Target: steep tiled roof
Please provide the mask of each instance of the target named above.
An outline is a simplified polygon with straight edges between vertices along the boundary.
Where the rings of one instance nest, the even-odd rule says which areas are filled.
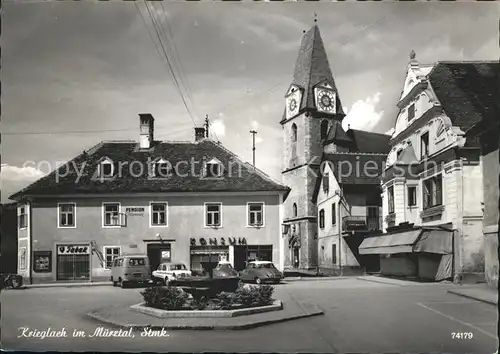
[[[431,85],[446,114],[452,121],[453,125],[459,127],[465,132],[483,119],[487,120],[498,119],[500,114],[498,106],[498,102],[500,95],[500,91],[498,77],[500,69],[500,63],[496,62],[439,62],[431,71],[428,76]]]
[[[334,154],[324,154],[324,160],[329,162],[329,164],[339,184],[373,184],[380,185],[380,180],[379,176],[382,172],[387,156],[384,154],[370,154],[348,153],[338,153]]]
[[[355,151],[363,153],[375,153],[388,154],[390,150],[389,140],[392,136],[388,135],[358,130],[349,129],[346,133],[355,143]]]
[[[349,153],[337,153],[333,154],[324,154],[322,158],[322,163],[327,162],[334,174],[337,181],[341,186],[350,185],[369,185],[376,186],[380,185],[380,176],[384,169],[387,155],[383,154],[371,154]],[[316,203],[319,190],[322,181],[321,170],[315,185],[312,201]]]
[[[81,154],[69,162],[68,174],[65,166],[40,179],[21,191],[12,196],[11,199],[18,199],[25,195],[75,194],[82,193],[123,193],[146,192],[169,192],[240,191],[288,191],[289,188],[279,183],[251,165],[241,160],[235,155],[221,145],[209,140],[203,140],[196,143],[168,142],[158,142],[150,150],[138,150],[138,143],[132,141],[112,142],[104,142],[96,146],[87,152]],[[161,179],[150,178],[148,171],[151,162],[160,157],[169,162],[175,170],[171,176]],[[213,158],[218,159],[224,167],[224,174],[222,178],[212,179],[202,177],[203,165]],[[100,161],[105,158],[112,160],[115,166],[115,176],[108,180],[102,180],[96,177],[95,172]],[[83,167],[83,172],[79,179],[77,171],[82,171]]]
[[[294,75],[292,83],[304,89],[304,94],[300,108],[300,110],[307,109],[315,109],[314,94],[313,90],[316,85],[321,83],[326,82],[337,92],[336,96],[337,100],[336,105],[338,114],[345,115],[342,106],[335,84],[330,67],[318,26],[314,25],[311,29],[304,34],[296,63]]]

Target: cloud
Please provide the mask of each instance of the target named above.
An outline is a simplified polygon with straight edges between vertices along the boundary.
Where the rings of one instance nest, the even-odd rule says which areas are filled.
[[[42,171],[34,167],[21,167],[13,166],[6,164],[2,164],[0,174],[0,189],[2,190],[1,199],[1,203],[9,202],[8,197],[26,187],[46,174]]]
[[[218,120],[213,121],[211,125],[211,128],[212,132],[216,135],[216,138],[220,138],[224,136],[225,136],[225,132],[226,128],[224,122],[220,119],[216,119]]]
[[[391,135],[392,136],[395,130],[394,128],[391,128],[383,134],[387,135]]]
[[[257,130],[259,126],[259,123],[257,121],[253,120],[252,123],[252,129]]]
[[[382,119],[384,111],[377,111],[377,107],[380,103],[382,94],[378,92],[373,95],[368,97],[364,100],[357,100],[346,113],[346,116],[342,123],[343,129],[347,131],[349,124],[352,129],[357,129],[371,131]]]
[[[45,173],[38,169],[34,167],[21,167],[13,166],[6,164],[2,164],[0,174],[0,180],[19,181],[33,181],[43,177]]]
[[[264,141],[261,137],[257,136],[255,140],[256,144],[260,143]]]

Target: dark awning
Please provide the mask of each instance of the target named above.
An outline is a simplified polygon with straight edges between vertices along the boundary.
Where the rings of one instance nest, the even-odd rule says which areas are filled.
[[[359,254],[383,254],[406,253],[411,253],[413,249],[413,246],[417,240],[422,230],[418,229],[388,235],[384,235],[366,238],[359,247]]]

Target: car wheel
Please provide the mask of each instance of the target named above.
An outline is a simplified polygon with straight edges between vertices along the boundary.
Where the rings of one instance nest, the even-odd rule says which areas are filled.
[[[259,285],[260,285],[262,281],[261,280],[260,278],[256,277],[255,279],[255,283]]]

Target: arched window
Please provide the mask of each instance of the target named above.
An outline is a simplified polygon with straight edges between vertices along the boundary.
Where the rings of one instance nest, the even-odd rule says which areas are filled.
[[[320,133],[321,135],[321,139],[325,139],[327,137],[329,125],[327,120],[323,120],[321,123]]]
[[[297,205],[295,202],[293,205],[293,217],[297,217]]]
[[[292,125],[292,142],[297,142],[297,127],[295,123],[293,124]]]

